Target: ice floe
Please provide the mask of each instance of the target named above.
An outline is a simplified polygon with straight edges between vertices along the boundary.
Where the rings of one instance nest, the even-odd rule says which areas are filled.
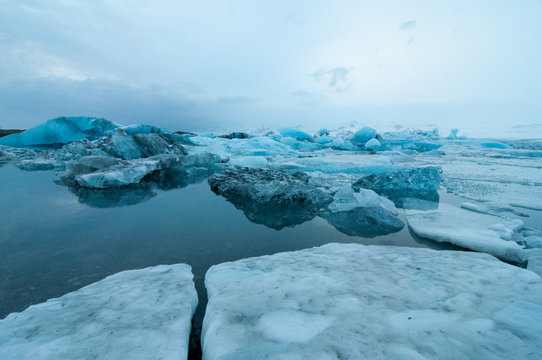
[[[323,247],[240,260],[211,267],[206,275],[205,282],[209,298],[202,330],[203,360],[245,359],[404,359],[489,359],[537,359],[542,351],[542,278],[530,271],[509,265],[485,254],[463,252],[350,244],[328,244]]]
[[[40,304],[31,306],[23,312],[10,314],[0,322],[0,359],[187,359],[188,343],[191,326],[191,319],[198,302],[190,266],[182,264],[157,266],[139,270],[126,271],[110,276],[105,279],[63,296]]]
[[[526,258],[522,246],[515,242],[514,237],[518,238],[518,232],[523,226],[523,222],[518,219],[508,219],[470,211],[446,204],[440,204],[438,210],[423,212],[411,210],[407,212],[408,225],[418,236],[440,242],[446,242],[475,251],[488,253],[504,260],[519,263],[525,262]]]

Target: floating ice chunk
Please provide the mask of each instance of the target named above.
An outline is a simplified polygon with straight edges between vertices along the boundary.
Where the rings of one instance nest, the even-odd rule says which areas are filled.
[[[357,236],[372,237],[392,233],[401,230],[405,225],[397,218],[398,212],[393,202],[383,197],[378,195],[372,190],[361,189],[357,193],[349,186],[343,186],[337,192],[334,197],[334,201],[328,206],[329,212],[322,215],[328,222],[340,231],[351,236]]]
[[[319,144],[328,144],[332,142],[333,142],[334,139],[327,135],[323,135],[315,138],[314,141]]]
[[[287,145],[291,148],[295,150],[304,151],[312,151],[317,150],[321,148],[321,146],[317,144],[312,142],[302,141],[296,140],[295,138],[291,137],[284,137],[279,141],[282,143]]]
[[[310,177],[303,173],[285,173],[275,170],[240,168],[211,176],[208,181],[212,191],[224,197],[245,214],[250,221],[267,226],[274,229],[281,229],[287,226],[293,226],[312,219],[326,206],[332,201],[331,196],[309,184]]]
[[[344,138],[338,137],[340,138],[336,138],[331,142],[331,146],[333,149],[340,150],[346,150],[351,151],[356,150],[356,148],[352,143],[351,141],[343,139]]]
[[[350,141],[354,144],[357,145],[362,146],[366,143],[371,139],[375,138],[376,134],[376,130],[370,127],[366,126],[364,126],[364,127],[357,131],[354,135]]]
[[[115,134],[104,139],[99,143],[99,148],[110,155],[123,159],[129,160],[134,159],[150,157],[155,155],[170,154],[180,154],[185,155],[187,152],[182,145],[178,143],[172,135],[168,134],[145,133],[130,135],[121,130],[117,130]]]
[[[487,255],[479,253],[350,244],[328,244],[323,247],[240,260],[211,267],[206,274],[205,283],[209,297],[202,332],[203,358],[208,360],[229,359],[378,359],[391,358],[426,359],[435,358],[458,359],[537,359],[542,350],[542,322],[540,318],[542,303],[542,279],[531,271],[512,266]]]
[[[196,308],[198,301],[190,266],[183,264],[166,266],[162,265],[139,270],[126,271],[110,276],[103,280],[61,297],[33,306],[20,313],[12,313],[0,322],[0,358],[7,359],[186,359],[192,316]]]
[[[309,135],[306,133],[299,130],[288,128],[282,128],[278,130],[278,133],[283,137],[288,137],[293,138],[300,141],[307,141],[312,142],[313,138]]]
[[[391,172],[376,174],[371,174],[364,176],[351,186],[356,190],[363,188],[370,189],[381,195],[385,196],[394,201],[397,206],[404,206],[405,199],[412,198],[418,198],[438,202],[439,197],[437,191],[440,185],[442,174],[442,168],[433,166],[419,168],[409,167],[401,167],[393,169]]]
[[[155,160],[150,160],[146,161],[142,161],[121,166],[111,167],[104,170],[85,174],[80,174],[75,176],[75,179],[79,186],[90,188],[101,189],[125,186],[139,184],[142,178],[159,169],[159,161]]]
[[[438,210],[434,211],[417,213],[413,212],[407,213],[408,226],[419,236],[441,242],[448,242],[469,249],[490,254],[507,261],[521,263],[526,260],[521,246],[511,240],[513,235],[524,226],[520,219],[506,219],[484,214],[476,213],[449,205],[440,204]]]
[[[160,155],[146,159],[126,160],[103,156],[95,156],[83,157],[69,165],[66,171],[58,174],[59,178],[58,182],[71,187],[83,187],[97,189],[115,188],[139,184],[143,179],[148,177],[150,181],[167,183],[165,182],[179,181],[179,177],[186,177],[190,175],[186,172],[193,168],[202,168],[206,170],[212,170],[221,160],[219,156],[207,153],[202,153],[187,156],[167,155]]]
[[[46,122],[21,133],[13,134],[0,138],[0,145],[4,145],[16,147],[33,146],[42,146],[62,144],[85,139],[95,139],[109,133],[113,130],[119,127],[119,125],[103,118],[83,117],[59,117]]]
[[[381,208],[395,216],[399,213],[392,202],[384,197],[377,195],[373,190],[359,189],[359,192],[355,192],[350,186],[343,186],[338,190],[334,196],[334,201],[329,205],[328,209],[334,213],[339,212],[350,211],[360,207],[368,207]]]
[[[374,138],[372,139],[371,139],[365,143],[364,148],[367,150],[371,150],[376,151],[381,149],[382,147],[381,143],[376,139]]]

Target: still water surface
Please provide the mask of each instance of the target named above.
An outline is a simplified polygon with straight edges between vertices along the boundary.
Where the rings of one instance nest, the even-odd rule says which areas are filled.
[[[196,328],[200,326],[207,299],[203,282],[205,273],[210,266],[227,261],[291,250],[302,249],[334,242],[408,246],[415,247],[440,247],[439,244],[414,238],[407,227],[397,233],[371,238],[344,235],[319,217],[299,225],[278,231],[251,222],[229,202],[211,192],[206,181],[167,191],[158,190],[157,195],[135,205],[104,208],[92,207],[83,203],[65,187],[54,184],[53,172],[24,172],[12,166],[0,167],[0,319],[12,312],[21,311],[30,305],[63,295],[120,271],[162,264],[186,263],[192,266],[200,302],[194,321]]]

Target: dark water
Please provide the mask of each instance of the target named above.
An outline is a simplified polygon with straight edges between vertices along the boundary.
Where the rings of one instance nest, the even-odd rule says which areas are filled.
[[[70,292],[120,271],[162,264],[186,263],[192,265],[200,303],[194,319],[195,329],[200,328],[207,299],[203,283],[205,272],[211,265],[243,258],[312,247],[334,242],[408,246],[415,247],[443,247],[436,243],[414,238],[407,227],[396,233],[371,239],[342,234],[320,217],[294,227],[278,231],[251,222],[229,202],[211,192],[206,181],[179,189],[159,191],[157,195],[135,205],[109,208],[93,208],[79,202],[78,198],[65,187],[54,184],[52,172],[25,172],[11,166],[0,167],[0,319],[12,312],[23,310],[27,307]]]

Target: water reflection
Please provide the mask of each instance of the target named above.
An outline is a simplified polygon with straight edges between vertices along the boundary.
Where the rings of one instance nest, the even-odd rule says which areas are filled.
[[[78,197],[79,202],[88,206],[96,208],[111,208],[135,205],[149,200],[157,195],[157,189],[164,191],[183,188],[202,181],[208,177],[209,173],[208,169],[191,169],[190,171],[182,170],[183,171],[158,172],[151,174],[143,179],[140,184],[117,188],[101,189],[96,189],[80,187],[71,185],[67,186],[70,192]],[[66,185],[61,181],[54,181],[60,185]]]

